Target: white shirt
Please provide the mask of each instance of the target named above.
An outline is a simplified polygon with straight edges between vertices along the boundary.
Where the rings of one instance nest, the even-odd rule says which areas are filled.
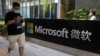
[[[92,20],[96,20],[97,19],[96,16],[93,16],[89,19]]]

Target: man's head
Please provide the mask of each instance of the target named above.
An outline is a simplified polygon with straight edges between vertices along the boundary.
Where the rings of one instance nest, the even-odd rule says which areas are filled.
[[[19,12],[20,8],[20,4],[17,2],[13,2],[12,7],[13,11],[17,13]]]
[[[96,12],[94,11],[90,11],[89,16],[95,16],[96,14]]]

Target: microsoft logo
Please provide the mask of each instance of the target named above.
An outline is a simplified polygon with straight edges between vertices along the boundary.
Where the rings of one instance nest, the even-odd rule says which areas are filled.
[[[32,34],[34,34],[34,23],[26,23],[26,32]]]

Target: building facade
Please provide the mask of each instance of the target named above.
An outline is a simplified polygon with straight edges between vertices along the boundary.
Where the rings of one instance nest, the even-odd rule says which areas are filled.
[[[0,17],[4,17],[6,12],[10,10],[8,9],[11,9],[11,6],[13,2],[19,2],[21,4],[21,8],[20,11],[24,18],[29,18],[44,19],[57,19],[55,18],[59,19],[63,18],[62,19],[66,18],[66,13],[71,10],[86,9],[84,10],[97,9],[99,10],[100,8],[100,1],[98,0],[93,1],[95,0],[0,0],[0,6],[3,8],[0,8],[1,13],[0,11]]]

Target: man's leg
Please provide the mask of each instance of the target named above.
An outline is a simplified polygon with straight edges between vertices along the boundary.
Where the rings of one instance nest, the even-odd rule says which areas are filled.
[[[20,56],[23,56],[24,51],[24,47],[19,47],[19,52]]]
[[[0,49],[0,56],[6,56],[6,51],[5,51],[2,49]]]
[[[17,40],[17,37],[15,36],[9,36],[8,39],[9,42],[8,53],[12,53],[10,52],[15,48]]]
[[[8,53],[11,53],[12,49],[8,47]]]
[[[18,42],[19,48],[19,52],[20,56],[23,56],[24,51],[25,39],[25,35],[23,34],[22,33],[19,37]]]

